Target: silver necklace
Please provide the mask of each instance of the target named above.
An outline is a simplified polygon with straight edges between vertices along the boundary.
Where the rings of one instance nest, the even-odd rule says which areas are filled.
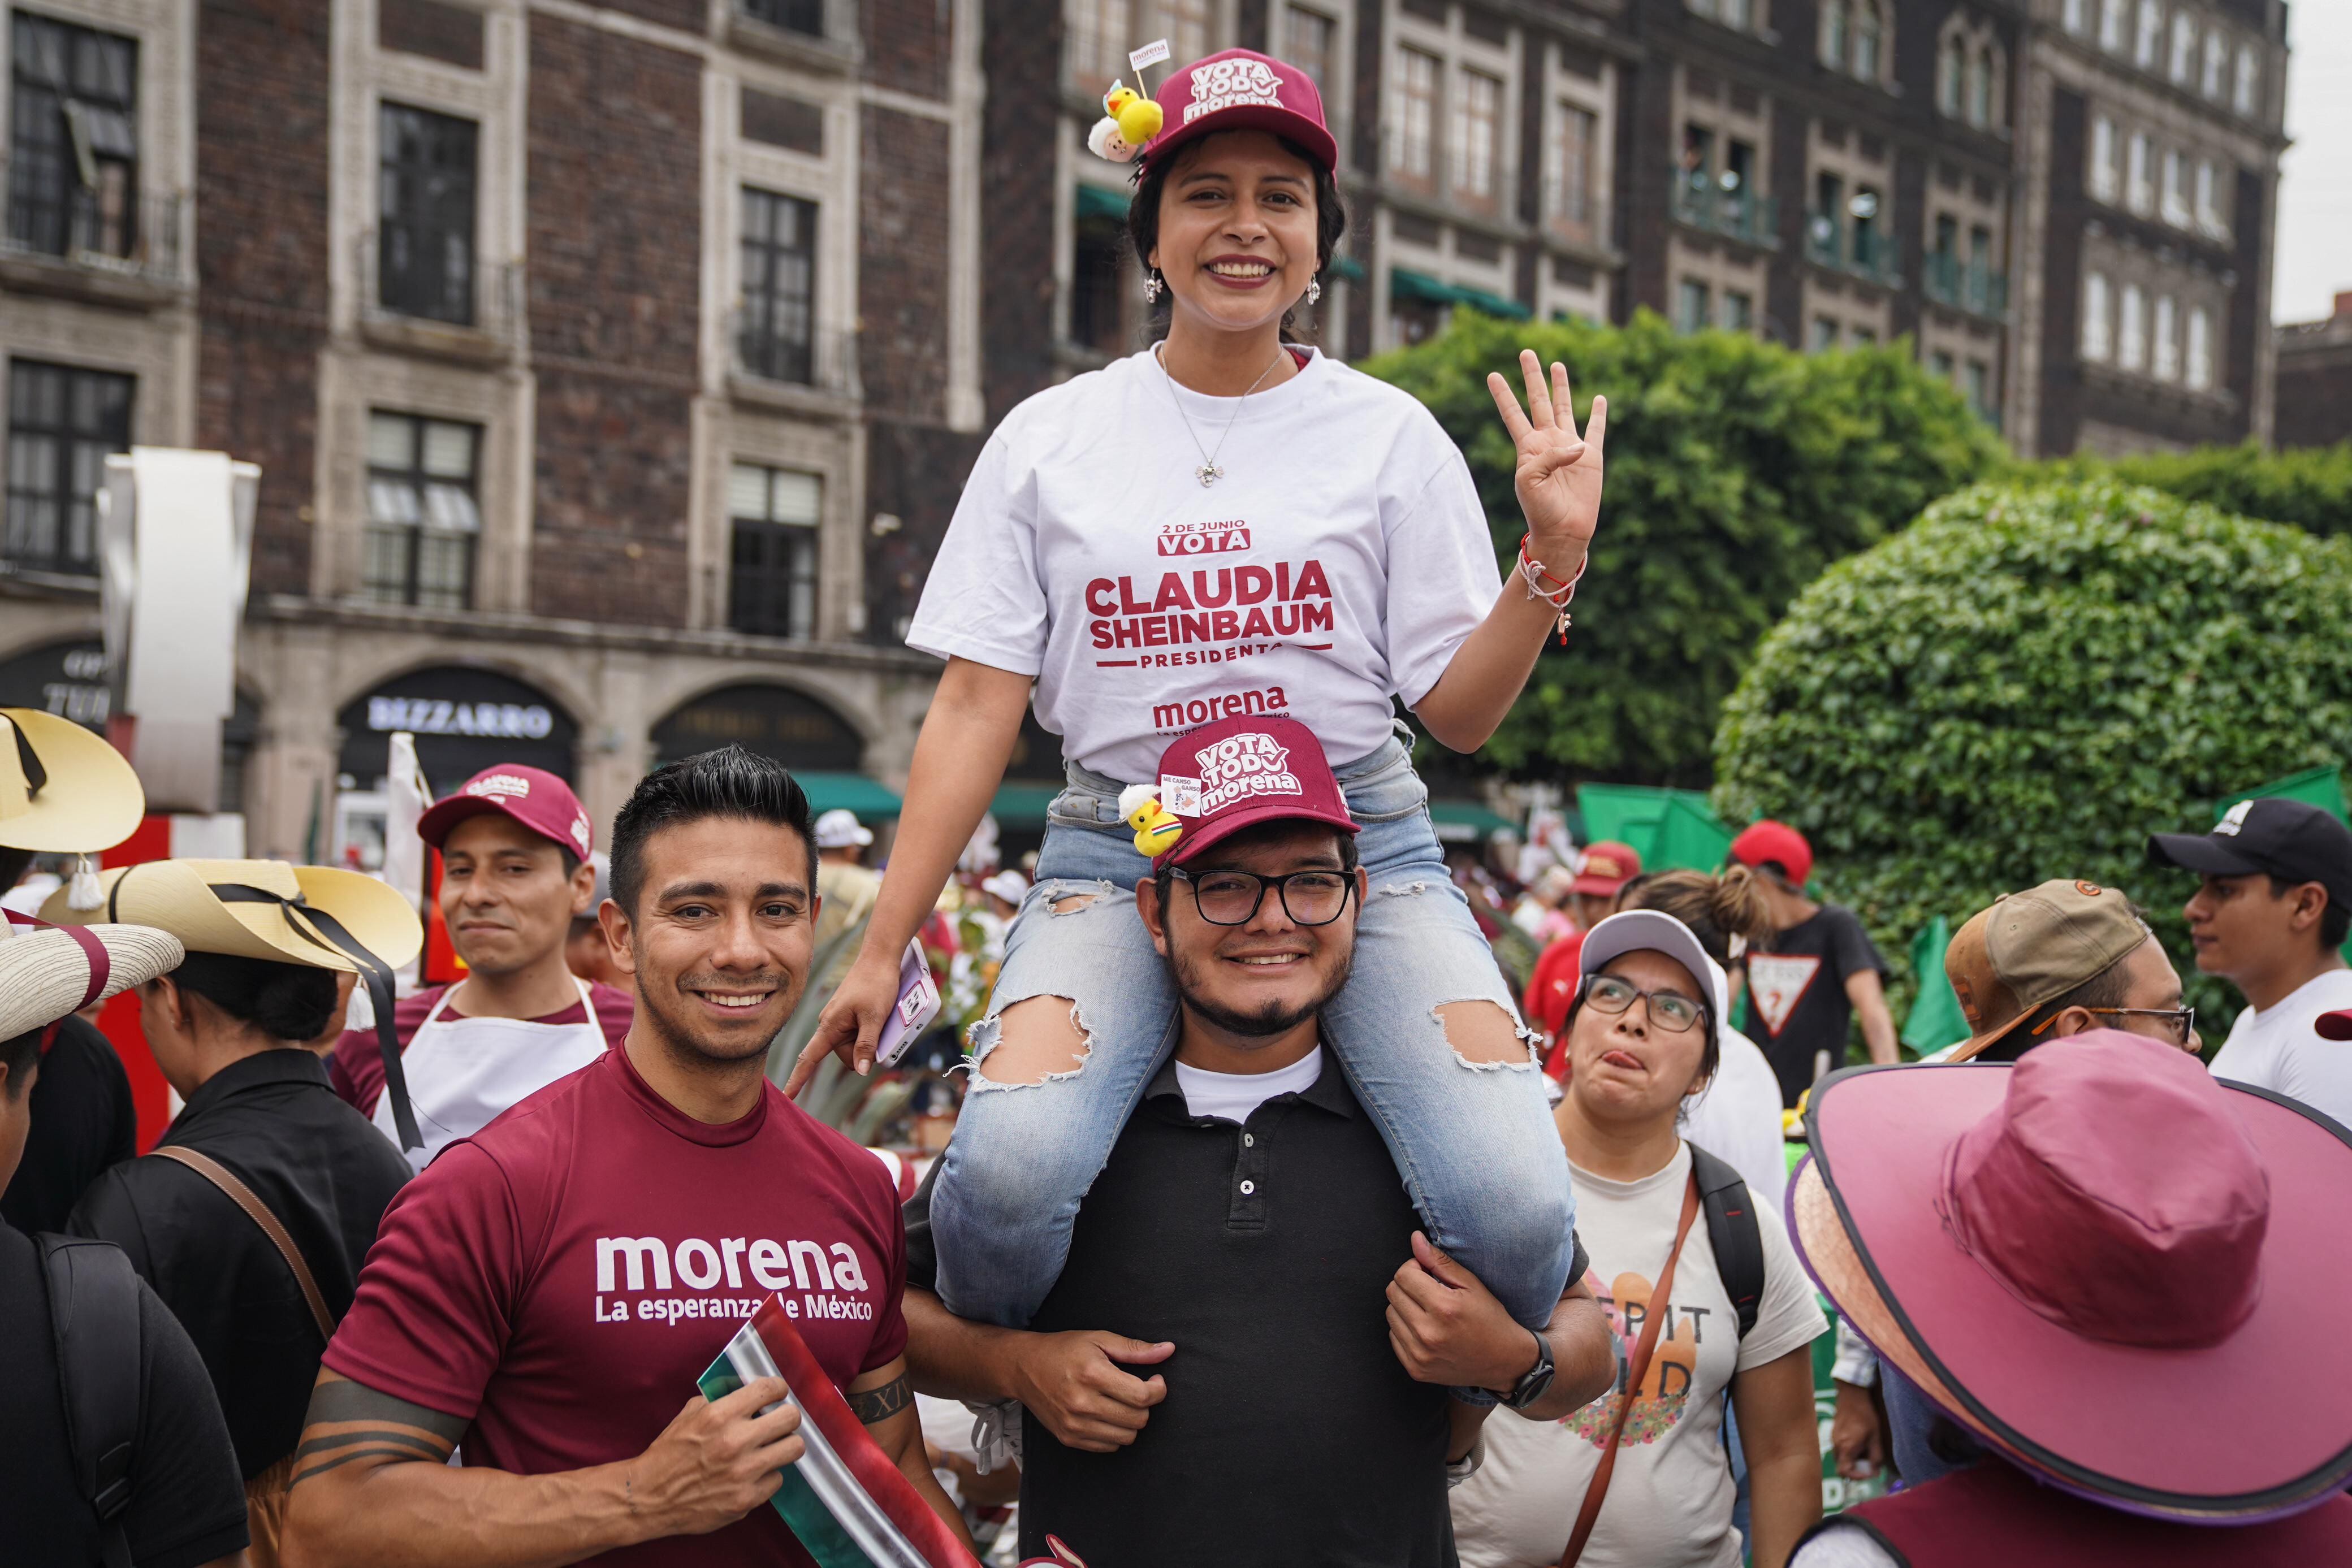
[[[1278,344],[1276,355],[1240,398],[1214,451],[1202,446],[1176,392],[1172,375],[1166,371],[1163,344],[1154,346],[1155,358],[1170,384],[1170,394],[1188,432],[1203,461],[1193,472],[1201,486],[1205,488],[1213,485],[1225,473],[1215,461],[1238,418],[1242,405],[1280,362],[1286,350]]]

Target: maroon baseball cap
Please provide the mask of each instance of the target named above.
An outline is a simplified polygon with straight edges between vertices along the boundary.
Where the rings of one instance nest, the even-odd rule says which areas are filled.
[[[1631,846],[1615,841],[1601,841],[1589,846],[1570,891],[1576,894],[1604,897],[1613,895],[1643,872],[1640,854]]]
[[[1791,884],[1801,889],[1809,881],[1813,857],[1810,843],[1796,829],[1767,818],[1755,822],[1735,838],[1728,850],[1732,859],[1755,869],[1772,862],[1780,866]]]
[[[1359,831],[1319,742],[1305,726],[1288,717],[1252,716],[1214,721],[1177,738],[1163,754],[1159,782],[1160,802],[1182,825],[1177,843],[1155,860],[1155,866],[1184,863],[1233,833],[1265,821],[1313,821],[1351,834]]]
[[[1318,89],[1306,70],[1255,51],[1237,47],[1212,54],[1171,72],[1154,96],[1163,113],[1163,131],[1142,150],[1147,166],[1189,141],[1214,131],[1262,129],[1296,142],[1328,172],[1336,169],[1337,146],[1327,122]]]
[[[441,848],[449,831],[459,822],[484,812],[499,811],[584,861],[593,849],[592,821],[571,788],[562,779],[542,769],[521,765],[496,765],[476,775],[457,791],[423,812],[418,822],[419,836],[435,848]]]

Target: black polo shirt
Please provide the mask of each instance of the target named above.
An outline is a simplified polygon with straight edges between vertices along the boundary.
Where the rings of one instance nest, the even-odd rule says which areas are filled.
[[[1190,1115],[1171,1062],[1154,1078],[1078,1212],[1064,1271],[1030,1328],[1039,1332],[1100,1329],[1177,1348],[1160,1367],[1169,1392],[1132,1446],[1106,1456],[1065,1448],[1037,1421],[1025,1422],[1020,1514],[1023,1555],[1045,1555],[1049,1531],[1088,1562],[1130,1568],[1196,1568],[1213,1563],[1279,1563],[1288,1568],[1450,1568],[1456,1563],[1446,1493],[1447,1392],[1409,1378],[1388,1343],[1385,1290],[1420,1223],[1381,1137],[1330,1056],[1313,1087],[1266,1101],[1242,1124]],[[936,1278],[926,1186],[908,1205],[909,1283],[929,1290]]]
[[[248,1479],[295,1449],[324,1346],[300,1289],[281,1254],[249,1217],[208,1180],[174,1161],[151,1156],[118,1165],[95,1182],[72,1217],[72,1231],[115,1242],[187,1330],[214,1381],[243,1472]],[[198,1088],[160,1141],[205,1153],[237,1176],[278,1219],[301,1252],[331,1315],[338,1321],[352,1303],[359,1271],[387,1205],[409,1175],[409,1166],[384,1134],[334,1094],[320,1060],[303,1048],[268,1050],[229,1065]]]

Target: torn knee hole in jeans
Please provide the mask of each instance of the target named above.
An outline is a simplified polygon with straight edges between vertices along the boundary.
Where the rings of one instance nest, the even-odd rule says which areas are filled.
[[[1529,1028],[1517,1022],[1507,1009],[1488,998],[1472,998],[1439,1004],[1433,1012],[1460,1065],[1480,1071],[1502,1068],[1524,1069],[1533,1066],[1536,1035]]]
[[[1099,882],[1085,884],[1056,883],[1046,888],[1045,904],[1048,914],[1064,916],[1076,914],[1094,905],[1115,890],[1110,883]]]
[[[1380,897],[1406,897],[1421,894],[1427,891],[1429,883],[1420,879],[1409,883],[1386,884],[1375,890]]]
[[[970,1085],[974,1090],[1033,1087],[1079,1072],[1092,1053],[1092,1039],[1073,999],[1060,997],[1044,996],[1024,998],[974,1025],[970,1034],[974,1065]]]

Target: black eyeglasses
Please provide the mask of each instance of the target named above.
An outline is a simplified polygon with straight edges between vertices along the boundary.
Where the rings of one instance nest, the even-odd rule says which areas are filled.
[[[1355,880],[1349,873],[1312,869],[1273,877],[1234,870],[1219,870],[1194,874],[1176,867],[1171,876],[1192,884],[1202,918],[1210,923],[1233,927],[1245,925],[1256,916],[1267,887],[1274,887],[1287,917],[1298,926],[1318,926],[1334,922],[1344,910]]]
[[[1613,976],[1598,976],[1588,983],[1584,1000],[1602,1013],[1615,1015],[1625,1013],[1637,999],[1645,999],[1648,1019],[1664,1032],[1685,1033],[1700,1022],[1702,1012],[1698,1004],[1674,992],[1643,991]]]
[[[2159,1009],[2092,1007],[2081,1009],[2096,1016],[2147,1017],[2164,1020],[2176,1043],[2186,1048],[2194,1031],[2194,1007],[2188,1007],[2173,1009]],[[2058,1020],[2053,1017],[2032,1031],[2037,1036],[2053,1028]]]

